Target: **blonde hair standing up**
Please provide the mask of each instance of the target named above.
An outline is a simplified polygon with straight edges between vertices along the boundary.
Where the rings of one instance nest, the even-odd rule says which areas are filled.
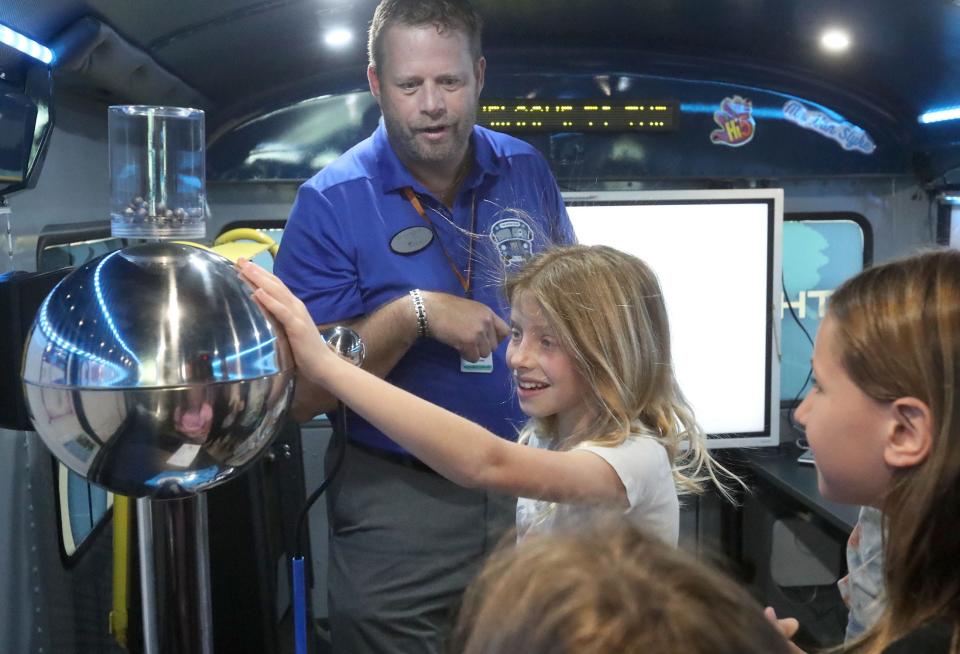
[[[536,302],[593,394],[586,399],[596,407],[598,417],[589,433],[576,436],[576,442],[557,443],[563,450],[585,441],[600,445],[616,446],[645,426],[663,444],[673,464],[674,479],[679,493],[700,492],[705,481],[712,480],[729,499],[730,495],[718,476],[735,477],[714,461],[707,450],[705,436],[676,381],[672,363],[668,319],[660,285],[653,271],[640,259],[610,247],[577,245],[547,249],[505,282],[505,291],[512,304],[522,295]],[[531,432],[556,439],[555,425],[549,420],[530,420],[521,437]]]
[[[960,325],[960,251],[940,249],[869,269],[843,284],[831,298],[828,313],[835,322],[843,368],[857,386],[870,397],[884,403],[903,397],[916,397],[928,405],[932,416],[932,446],[928,458],[916,467],[896,470],[882,507],[887,523],[884,551],[884,570],[887,607],[877,624],[853,647],[854,651],[878,652],[891,642],[932,619],[948,619],[956,628],[960,621],[960,545],[956,535],[957,515],[960,511]],[[953,651],[958,651],[955,635]]]
[[[467,591],[448,652],[460,654],[675,654],[787,654],[787,642],[764,616],[757,602],[727,577],[655,537],[645,535],[628,522],[617,521],[571,532],[559,531],[533,535],[515,548],[504,548],[493,555]]]

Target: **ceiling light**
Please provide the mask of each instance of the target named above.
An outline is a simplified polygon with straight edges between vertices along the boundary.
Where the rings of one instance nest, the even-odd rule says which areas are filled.
[[[345,28],[330,28],[324,34],[324,42],[327,46],[335,48],[343,47],[350,43],[353,39],[353,33],[349,30]]]
[[[49,65],[53,60],[53,54],[50,49],[15,31],[4,25],[0,24],[0,42],[15,49],[44,63]]]
[[[820,42],[824,50],[831,53],[838,53],[846,51],[849,47],[851,43],[849,35],[845,31],[838,29],[827,29],[821,36]]]

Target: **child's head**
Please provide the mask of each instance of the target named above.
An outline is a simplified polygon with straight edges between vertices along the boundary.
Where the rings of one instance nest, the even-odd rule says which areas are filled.
[[[500,551],[492,557],[467,592],[452,645],[463,654],[600,654],[617,653],[671,654],[675,652],[713,654],[776,654],[788,652],[786,641],[765,618],[759,605],[730,579],[655,538],[646,536],[624,521],[572,532],[558,532],[530,537],[514,549]]]
[[[958,425],[960,406],[956,401],[960,371],[960,251],[933,251],[872,268],[847,281],[833,295],[814,350],[813,365],[817,384],[796,412],[816,452],[823,493],[838,501],[882,507],[888,501],[908,493],[914,512],[927,502],[916,503],[939,485],[955,486],[960,477],[960,448],[952,441]]]
[[[672,362],[669,326],[663,295],[655,273],[640,259],[607,246],[573,246],[553,248],[539,255],[506,282],[505,289],[512,306],[513,331],[506,358],[514,372],[522,409],[533,418],[530,426],[543,436],[571,438],[557,422],[578,419],[587,429],[575,435],[575,442],[586,440],[605,445],[618,445],[641,423],[658,437],[674,464],[675,478],[680,492],[698,492],[704,480],[711,479],[725,492],[715,473],[719,467],[707,453],[704,435],[676,382]],[[553,387],[549,374],[558,370],[562,381]],[[549,341],[541,342],[539,328],[548,330]],[[524,334],[524,327],[534,326],[530,334]]]
[[[664,417],[657,412],[675,388],[671,364],[669,331],[665,306],[656,276],[646,264],[635,257],[605,246],[571,246],[552,249],[535,258],[506,283],[506,292],[513,308],[527,314],[537,310],[585,383],[586,394],[581,398],[596,414],[595,435],[628,433],[633,422],[640,418],[656,429]],[[508,353],[508,362],[513,368],[516,361]]]
[[[898,621],[927,610],[960,609],[960,576],[945,573],[955,567],[960,550],[953,535],[960,498],[960,408],[957,397],[960,386],[960,252],[946,250],[929,252],[869,269],[845,283],[834,293],[817,339],[813,362],[817,384],[797,411],[816,456],[822,492],[829,497],[842,502],[870,504],[882,508],[889,520],[884,559],[892,620],[883,623],[896,632]]]

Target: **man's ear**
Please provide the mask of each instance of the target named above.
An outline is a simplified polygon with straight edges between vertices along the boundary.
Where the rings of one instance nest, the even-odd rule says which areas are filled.
[[[885,462],[890,466],[896,468],[908,468],[921,464],[929,455],[932,448],[932,414],[926,403],[914,397],[904,397],[894,401],[890,407],[892,421],[891,432],[887,438],[884,451]]]
[[[477,93],[478,99],[484,85],[486,62],[485,57],[481,57],[475,62],[475,73],[477,81]]]
[[[379,105],[380,101],[380,80],[374,65],[370,64],[367,69],[367,77],[370,90]]]

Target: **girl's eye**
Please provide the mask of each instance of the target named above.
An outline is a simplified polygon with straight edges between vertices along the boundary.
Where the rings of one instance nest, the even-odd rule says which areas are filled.
[[[555,345],[555,341],[550,338],[541,338],[541,346],[546,349],[550,349]]]
[[[515,328],[511,328],[511,330],[510,335],[512,340],[519,340],[521,336],[521,333],[519,329],[514,327]]]

